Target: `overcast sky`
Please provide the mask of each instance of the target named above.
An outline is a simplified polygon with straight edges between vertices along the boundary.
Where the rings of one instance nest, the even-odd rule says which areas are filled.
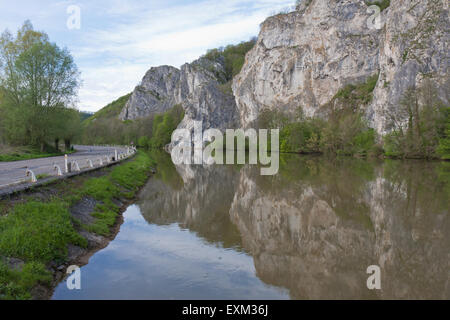
[[[32,0],[0,0],[0,31],[8,29],[14,33],[25,20],[29,19],[37,30],[44,31],[49,34],[50,39],[61,47],[67,47],[71,52],[80,70],[83,83],[79,93],[78,109],[86,111],[96,111],[117,98],[132,91],[150,67],[167,64],[178,67],[199,57],[208,49],[245,41],[258,34],[260,24],[268,16],[294,4],[295,0],[112,0],[82,0],[78,1]],[[81,29],[69,29],[66,24],[69,17],[67,10],[70,5],[77,5],[81,10]]]

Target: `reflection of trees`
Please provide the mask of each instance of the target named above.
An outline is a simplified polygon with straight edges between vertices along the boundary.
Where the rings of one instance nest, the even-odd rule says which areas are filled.
[[[169,155],[164,151],[157,149],[152,149],[150,152],[152,160],[157,164],[157,170],[155,178],[162,181],[173,189],[177,190],[181,190],[183,186],[183,180],[177,172],[175,167]]]
[[[229,211],[234,195],[237,181],[238,173],[230,167],[210,167],[206,169],[195,166],[182,166],[175,168],[167,154],[159,154],[157,160],[157,174],[141,192],[141,199],[139,203],[142,213],[146,220],[152,223],[163,225],[177,223],[182,227],[197,233],[201,237],[212,243],[220,243],[225,247],[240,247],[240,235],[237,229],[231,222],[229,218]]]

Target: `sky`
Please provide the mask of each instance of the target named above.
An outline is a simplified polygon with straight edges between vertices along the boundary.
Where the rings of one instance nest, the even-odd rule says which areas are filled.
[[[191,62],[199,57],[209,49],[248,40],[259,33],[259,25],[269,16],[294,5],[295,0],[102,0],[52,0],[0,0],[0,33],[6,29],[15,33],[25,20],[30,20],[36,30],[43,31],[49,35],[51,41],[62,47],[66,47],[72,54],[81,73],[82,84],[79,91],[77,106],[79,110],[95,112],[114,100],[132,91],[139,83],[147,70],[154,66],[167,65],[178,67],[187,62]],[[76,11],[70,11],[75,5],[80,11],[79,29],[75,21]]]

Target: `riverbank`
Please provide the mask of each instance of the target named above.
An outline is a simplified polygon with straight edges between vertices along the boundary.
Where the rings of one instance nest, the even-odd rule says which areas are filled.
[[[85,175],[41,187],[31,192],[15,195],[9,199],[0,201],[0,299],[46,299],[50,297],[54,286],[64,278],[67,266],[74,264],[84,265],[93,253],[103,248],[115,237],[120,225],[122,212],[134,199],[138,190],[145,184],[149,177],[151,161],[150,156],[144,152],[139,152],[136,157],[115,167],[107,168]]]

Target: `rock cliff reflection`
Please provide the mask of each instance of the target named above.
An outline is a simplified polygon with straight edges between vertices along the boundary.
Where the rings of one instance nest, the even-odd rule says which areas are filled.
[[[141,194],[138,204],[145,219],[151,224],[166,225],[177,223],[210,243],[250,254],[253,258],[257,276],[265,283],[287,289],[292,299],[414,299],[449,299],[450,220],[449,215],[450,175],[449,164],[417,161],[405,162],[396,161],[372,162],[355,159],[328,159],[320,157],[282,156],[279,175],[272,177],[260,176],[259,168],[250,166],[173,166],[168,155],[159,154],[157,178],[151,180]],[[368,291],[366,268],[371,265],[380,265],[382,272],[382,290]]]

